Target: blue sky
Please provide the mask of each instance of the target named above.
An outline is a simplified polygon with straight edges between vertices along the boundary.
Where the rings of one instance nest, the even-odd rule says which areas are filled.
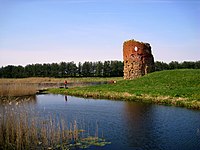
[[[67,62],[72,61],[76,62],[114,60],[122,60],[122,48],[124,40],[133,39],[150,43],[155,60],[167,62],[174,61],[195,61],[200,60],[200,0],[108,0],[0,0],[0,66],[11,65],[23,65],[39,63],[48,63],[65,61]]]

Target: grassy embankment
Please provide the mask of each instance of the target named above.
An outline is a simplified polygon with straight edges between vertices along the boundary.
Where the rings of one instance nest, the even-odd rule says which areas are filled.
[[[77,96],[85,97],[102,98],[111,99],[124,100],[144,102],[161,104],[178,106],[196,109],[200,109],[200,69],[193,70],[195,69],[183,69],[181,70],[177,70],[163,71],[151,73],[140,78],[132,80],[125,80],[119,81],[115,84],[108,84],[95,86],[85,87],[80,87],[65,89],[50,89],[49,91],[52,93],[59,93]]]

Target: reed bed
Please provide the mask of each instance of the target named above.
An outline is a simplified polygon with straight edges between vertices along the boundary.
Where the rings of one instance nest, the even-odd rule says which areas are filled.
[[[108,78],[102,77],[79,77],[69,78],[71,77],[63,78],[58,78],[42,77],[30,77],[28,78],[15,78],[17,79],[11,78],[1,78],[0,80],[0,84],[9,83],[63,83],[65,79],[66,80],[70,83],[73,82],[73,83],[86,82],[98,82],[114,80],[116,81],[123,80],[123,78],[121,77],[106,77]]]
[[[12,84],[0,84],[0,97],[4,97],[8,96],[8,97],[12,96],[10,97],[17,96],[23,96],[32,95],[36,94],[37,89],[36,86],[29,84],[14,83]]]
[[[87,148],[91,146],[103,146],[111,143],[105,141],[105,139],[98,137],[98,125],[95,132],[95,136],[91,136],[83,129],[79,129],[79,126],[76,120],[70,122],[66,122],[63,117],[61,117],[58,115],[44,115],[38,114],[31,108],[26,108],[21,105],[4,105],[3,109],[1,109],[0,122],[0,149],[6,149],[4,150],[14,149],[18,150],[25,149],[66,149],[83,148]]]

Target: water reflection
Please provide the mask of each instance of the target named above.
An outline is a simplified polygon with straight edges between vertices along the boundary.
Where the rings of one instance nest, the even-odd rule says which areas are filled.
[[[130,147],[146,149],[200,149],[200,139],[197,135],[198,128],[200,125],[197,120],[200,120],[200,112],[198,111],[189,110],[182,108],[170,107],[146,104],[134,103],[125,103],[124,112],[123,110],[125,120],[127,125],[127,132],[129,133],[127,137],[128,143]]]
[[[59,114],[68,122],[72,120],[76,120],[78,124],[84,126],[86,124],[90,127],[89,130],[95,132],[96,126],[98,121],[99,133],[100,135],[103,130],[103,135],[107,140],[112,142],[112,144],[100,149],[142,149],[146,150],[155,149],[161,149],[165,150],[170,149],[187,149],[200,150],[200,111],[187,110],[182,108],[161,106],[148,104],[129,102],[105,100],[98,100],[78,98],[65,95],[51,95],[47,94],[45,95],[38,95],[37,98],[30,99],[29,101],[23,100],[20,102],[32,109],[34,108],[39,113],[38,117],[44,118],[50,114],[55,115]],[[0,106],[11,106],[8,101],[5,105],[0,102]]]
[[[37,99],[36,95],[31,95],[33,96],[28,96],[12,97],[4,98],[0,99],[0,106],[4,106],[15,105],[28,105],[26,106],[31,105],[36,105],[37,103]]]
[[[64,97],[65,97],[65,101],[69,100],[68,99],[66,94]]]
[[[36,112],[35,110],[35,106],[37,106],[37,96],[35,95],[31,96],[26,96],[7,98],[0,99],[0,112],[1,116],[0,119],[2,119],[2,115],[4,118],[4,115],[8,114],[12,114],[14,116],[18,117],[18,115],[25,112],[26,114],[27,115],[34,116],[35,112]],[[3,122],[1,121],[0,121],[1,124]]]
[[[142,146],[142,148],[147,149],[162,149],[161,144],[162,146],[162,144],[157,136],[154,132],[154,122],[153,124],[154,116],[153,109],[152,105],[147,104],[135,103],[125,103],[124,111],[123,111],[127,126],[127,132],[129,133],[127,137],[127,138],[129,141],[129,146],[131,147],[138,148]]]

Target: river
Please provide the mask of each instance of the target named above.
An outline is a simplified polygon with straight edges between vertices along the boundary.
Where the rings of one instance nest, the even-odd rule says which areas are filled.
[[[97,149],[126,150],[130,149],[133,150],[179,150],[177,149],[186,150],[200,150],[200,111],[183,108],[165,106],[132,102],[118,101],[107,100],[87,99],[69,96],[48,94],[44,95],[37,95],[34,100],[25,104],[28,107],[33,108],[42,114],[54,114],[59,115],[70,121],[76,120],[80,124],[86,124],[90,129],[91,134],[94,134],[94,131],[98,125],[98,136],[102,136],[111,143],[103,147],[97,147],[93,146],[88,149]],[[4,104],[0,109],[6,106]]]

